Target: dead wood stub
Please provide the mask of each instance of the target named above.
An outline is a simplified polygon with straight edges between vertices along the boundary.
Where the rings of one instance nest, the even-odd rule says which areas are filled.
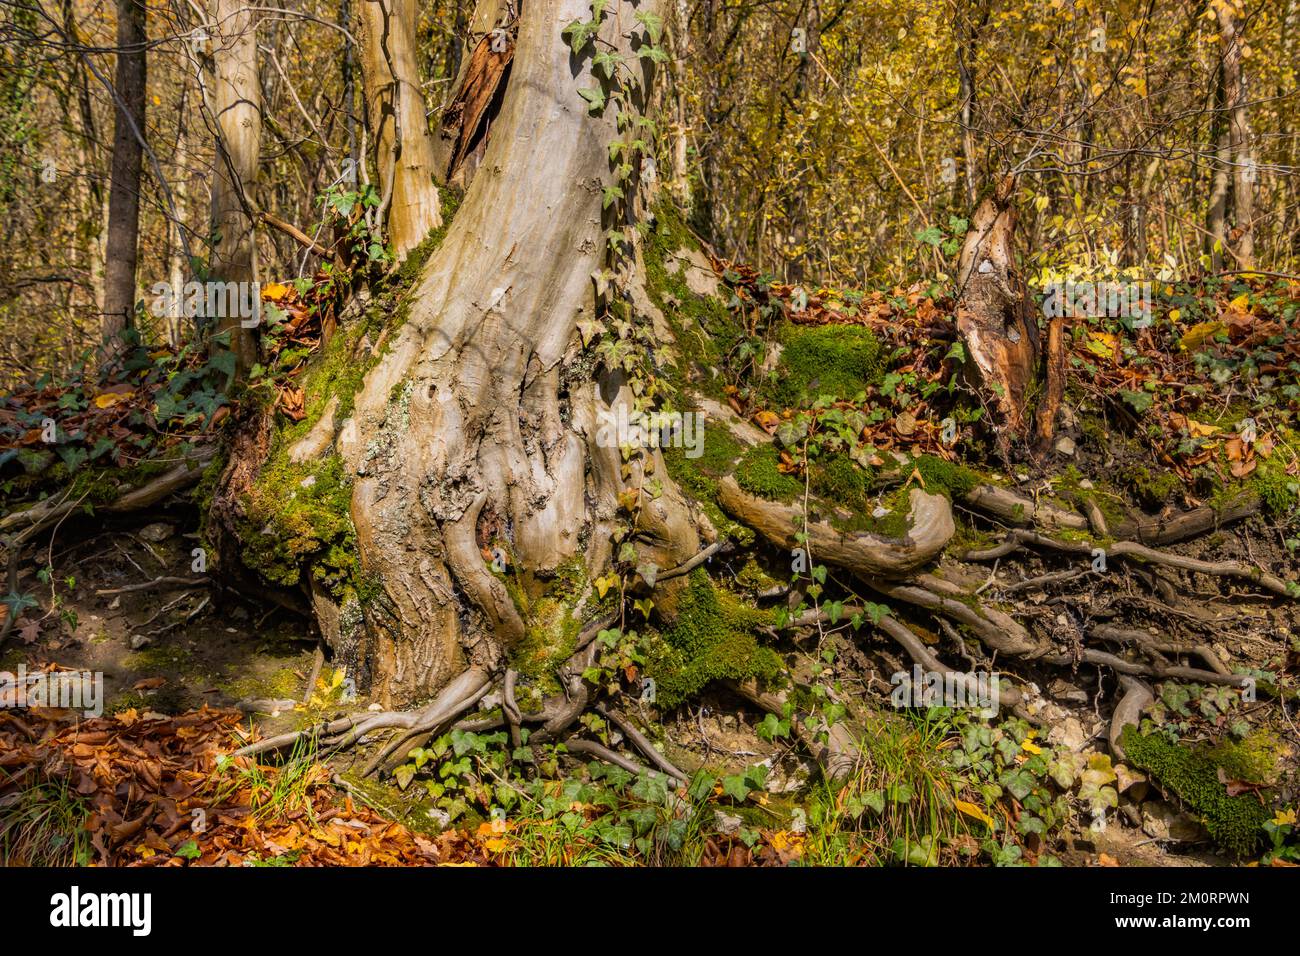
[[[1014,203],[1015,178],[1008,176],[978,205],[960,257],[959,278],[960,293],[955,307],[958,330],[966,347],[977,387],[991,393],[1005,430],[999,433],[999,444],[1005,453],[1012,439],[1024,435],[1027,397],[1035,379],[1039,354],[1038,331],[1024,279],[1016,267],[1014,257],[1015,210]]]

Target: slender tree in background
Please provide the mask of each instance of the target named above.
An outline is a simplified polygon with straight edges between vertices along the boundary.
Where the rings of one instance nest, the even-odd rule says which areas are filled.
[[[435,159],[419,77],[415,42],[416,6],[414,0],[360,0],[364,36],[361,57],[369,129],[374,138],[382,212],[386,212],[388,234],[397,258],[403,257],[442,221],[439,195],[435,181]]]
[[[1227,111],[1227,141],[1232,173],[1233,252],[1238,268],[1251,269],[1255,264],[1254,241],[1254,186],[1256,170],[1251,148],[1251,129],[1249,120],[1247,85],[1242,64],[1244,43],[1241,27],[1241,6],[1229,0],[1219,0],[1214,6],[1218,21],[1225,107]]]
[[[117,59],[115,79],[115,97],[117,109],[115,114],[106,247],[106,263],[101,328],[105,348],[111,351],[123,331],[131,325],[136,301],[136,277],[139,228],[139,207],[146,93],[146,9],[144,0],[117,0]]]
[[[211,278],[224,282],[251,283],[257,280],[256,247],[248,195],[257,174],[262,137],[262,108],[256,44],[256,14],[238,0],[214,0],[211,11],[214,27],[212,41],[213,81],[209,108],[217,123],[216,168],[211,191],[211,226],[216,239],[212,253]],[[238,309],[226,309],[226,314],[218,318],[217,333],[229,332],[228,346],[235,355],[237,372],[241,373],[258,361],[256,328],[246,327]]]

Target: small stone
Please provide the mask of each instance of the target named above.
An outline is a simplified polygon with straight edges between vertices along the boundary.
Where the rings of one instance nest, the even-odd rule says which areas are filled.
[[[431,807],[426,810],[428,817],[436,823],[439,828],[445,829],[450,823],[450,815],[449,811],[439,808]]]
[[[147,525],[140,529],[139,536],[145,540],[154,543],[158,543],[167,539],[174,533],[174,529],[170,525],[160,522],[155,522]]]
[[[1081,688],[1062,679],[1055,679],[1049,686],[1048,691],[1051,696],[1057,699],[1080,703],[1086,703],[1089,698],[1087,692]]]
[[[108,607],[109,610],[118,610],[121,606],[121,599],[120,595],[115,597]]]
[[[129,643],[132,650],[137,650],[152,643],[152,639],[142,634],[133,634],[130,638]]]
[[[1075,442],[1068,436],[1061,436],[1056,442],[1055,447],[1057,452],[1063,455],[1073,457],[1076,452]]]
[[[378,712],[384,710],[381,704],[377,702],[370,704],[366,709],[371,712]]]
[[[719,832],[725,835],[729,834],[733,834],[739,831],[743,820],[738,816],[730,815],[720,810],[715,810],[715,823]]]
[[[1149,789],[1148,779],[1145,775],[1122,764],[1117,764],[1114,768],[1117,778],[1116,785],[1119,793],[1123,794],[1135,802],[1139,802],[1144,799]]]
[[[1093,482],[1089,479],[1086,478],[1079,480],[1078,484],[1079,488],[1085,490],[1093,490],[1095,486]]]
[[[1067,717],[1062,721],[1052,725],[1048,735],[1049,742],[1059,744],[1071,752],[1077,753],[1082,750],[1088,740],[1088,736],[1079,720],[1073,717]]]
[[[1165,801],[1159,800],[1149,800],[1142,804],[1142,830],[1148,836],[1154,839],[1175,842],[1200,842],[1204,837],[1204,832],[1200,824],[1188,814],[1179,811]]]
[[[308,475],[299,483],[301,488],[311,488],[316,482],[316,477],[313,475]]]

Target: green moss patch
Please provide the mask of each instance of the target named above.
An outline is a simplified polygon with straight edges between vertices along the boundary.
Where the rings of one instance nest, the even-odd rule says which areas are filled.
[[[805,407],[822,396],[850,400],[881,382],[885,369],[885,359],[879,339],[865,327],[845,325],[827,325],[811,327],[787,326],[782,337],[783,346],[778,367],[772,374],[764,388],[767,397],[779,408]]]
[[[658,705],[673,708],[697,693],[712,681],[723,679],[743,680],[750,678],[771,679],[782,671],[781,661],[772,649],[759,645],[754,634],[754,628],[772,624],[768,613],[747,605],[726,591],[715,589],[703,569],[696,569],[679,601],[677,617],[670,628],[651,640],[647,657],[647,674],[656,680]]]
[[[299,583],[303,563],[311,561],[315,577],[332,590],[340,591],[356,576],[355,533],[350,516],[351,482],[338,455],[331,455],[318,462],[294,464],[283,454],[270,461],[244,499],[245,515],[241,529],[242,561],[275,584],[289,586]]]
[[[1262,836],[1262,825],[1271,815],[1254,795],[1229,796],[1219,777],[1220,764],[1216,761],[1214,750],[1204,747],[1191,747],[1173,743],[1161,735],[1143,736],[1131,725],[1124,729],[1122,743],[1129,763],[1149,773],[1165,788],[1175,794],[1187,808],[1201,817],[1209,833],[1222,848],[1240,856],[1251,854]]]
[[[734,477],[741,490],[771,500],[790,502],[804,493],[804,483],[792,476],[778,470],[779,454],[774,445],[769,443],[754,446],[747,451],[735,470]]]

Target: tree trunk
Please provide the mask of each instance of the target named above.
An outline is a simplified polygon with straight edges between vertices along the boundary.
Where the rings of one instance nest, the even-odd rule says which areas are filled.
[[[255,14],[237,0],[213,0],[212,17],[215,25],[211,45],[215,73],[210,108],[218,124],[216,167],[211,193],[212,227],[218,238],[212,253],[212,278],[227,283],[255,283],[257,276],[256,251],[252,218],[247,193],[258,173],[261,139],[261,87],[258,75]],[[241,316],[240,310],[227,308],[217,321],[217,333],[229,332],[229,346],[236,358],[236,374],[240,376],[258,359],[256,329],[243,324],[250,316]]]
[[[361,18],[363,23],[362,66],[369,128],[375,139],[381,210],[386,210],[388,231],[396,255],[400,260],[442,222],[432,141],[428,128],[419,77],[415,43],[416,7],[414,0],[361,0]]]
[[[1226,219],[1230,176],[1231,151],[1227,126],[1223,114],[1225,100],[1223,75],[1220,71],[1215,94],[1215,108],[1211,125],[1211,138],[1215,143],[1215,151],[1211,165],[1211,185],[1207,210],[1206,244],[1211,262],[1211,270],[1217,272],[1223,268],[1223,255],[1227,245]]]
[[[618,136],[611,116],[592,116],[577,90],[594,86],[589,55],[575,57],[560,34],[567,23],[589,18],[588,0],[537,0],[523,8],[512,71],[485,153],[486,175],[474,178],[459,211],[413,291],[409,317],[356,395],[354,413],[339,426],[335,445],[354,481],[351,508],[362,564],[383,594],[358,608],[336,608],[321,593],[314,596],[323,631],[339,659],[356,662],[372,697],[383,702],[405,702],[443,687],[467,666],[494,669],[532,626],[525,605],[546,591],[564,565],[581,564],[588,580],[610,567],[621,491],[640,487],[643,466],[634,457],[625,475],[620,449],[598,441],[598,411],[631,404],[631,391],[618,376],[598,375],[576,332],[579,320],[591,321],[596,310],[592,276],[605,263],[601,182],[610,175],[608,144]],[[643,559],[668,568],[699,549],[695,523],[655,449],[645,453],[666,488],[658,499],[643,498],[635,531]],[[626,3],[607,13],[601,37],[628,52],[626,32],[635,11]],[[495,549],[508,555],[508,570],[495,574],[485,555]],[[593,592],[564,611],[573,615],[596,600]]]
[[[1255,264],[1253,227],[1255,166],[1251,151],[1251,132],[1248,115],[1246,83],[1242,67],[1242,38],[1234,4],[1228,1],[1214,5],[1219,25],[1225,106],[1228,111],[1228,136],[1232,165],[1233,216],[1235,241],[1233,250],[1238,268],[1253,269]]]
[[[181,290],[193,266],[186,258],[184,236],[189,210],[189,198],[190,158],[187,139],[189,134],[187,121],[189,92],[188,75],[182,74],[182,87],[175,154],[175,184],[174,189],[175,221],[168,221],[168,260],[170,289]],[[185,336],[183,297],[177,293],[170,298],[168,313],[165,319],[168,342],[179,348]]]
[[[959,123],[962,132],[961,139],[966,205],[973,210],[977,197],[977,164],[974,128],[974,108],[976,95],[974,68],[979,32],[974,20],[974,10],[967,10],[965,18],[957,22],[958,35],[957,50],[959,81]]]
[[[117,0],[117,60],[115,78],[116,104],[106,247],[106,262],[101,332],[106,351],[113,351],[122,332],[131,325],[135,304],[139,211],[146,91],[146,53],[145,6],[142,0]]]

